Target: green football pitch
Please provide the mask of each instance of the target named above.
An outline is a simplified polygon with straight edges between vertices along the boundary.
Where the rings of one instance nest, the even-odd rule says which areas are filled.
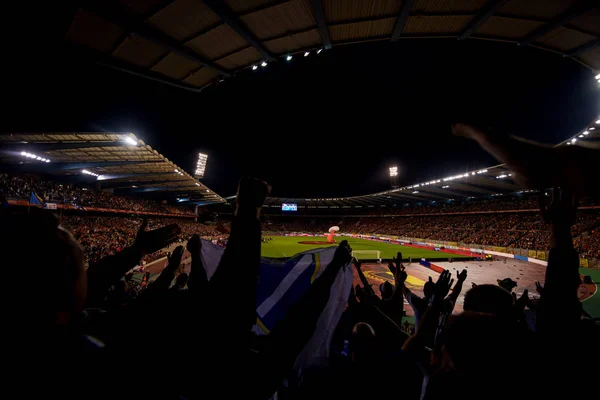
[[[325,237],[291,236],[266,236],[271,238],[271,240],[262,244],[262,256],[270,258],[284,258],[291,257],[298,253],[316,248],[325,248],[333,245],[327,243]],[[445,254],[431,250],[427,250],[394,244],[349,237],[337,237],[336,235],[335,239],[338,243],[343,240],[346,239],[353,250],[379,250],[382,259],[390,259],[396,256],[398,251],[402,252],[403,258],[411,258],[415,259],[426,258],[444,258]],[[299,244],[303,241],[322,241],[322,244]],[[359,255],[357,259],[374,258],[372,254]],[[461,258],[466,257],[460,255],[452,254],[451,258]]]

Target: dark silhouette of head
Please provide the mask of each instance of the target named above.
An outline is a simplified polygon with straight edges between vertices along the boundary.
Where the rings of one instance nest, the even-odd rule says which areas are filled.
[[[434,290],[435,285],[431,277],[429,277],[428,281],[425,283],[423,289],[424,297],[429,298],[432,296],[433,296]]]
[[[381,284],[380,285],[379,287],[381,294],[382,299],[388,299],[392,297],[394,291],[394,287],[390,282],[386,281]]]
[[[14,300],[11,306],[16,315],[27,315],[27,324],[34,325],[41,324],[46,327],[67,324],[74,314],[79,312],[83,307],[86,295],[87,285],[83,250],[71,233],[59,225],[57,218],[49,212],[33,208],[27,213],[3,213],[0,223],[0,252],[8,257],[5,266],[11,266],[3,269],[3,280],[17,282],[23,279],[23,274],[28,275],[25,287],[19,285],[19,290],[12,295]]]
[[[350,343],[350,347],[352,359],[359,362],[372,359],[376,353],[376,335],[374,330],[368,323],[360,322],[353,327]]]
[[[503,317],[508,317],[512,315],[514,311],[514,298],[507,290],[499,286],[490,284],[485,284],[481,285],[478,285],[470,289],[466,294],[464,300],[464,310],[468,311],[486,313]]]

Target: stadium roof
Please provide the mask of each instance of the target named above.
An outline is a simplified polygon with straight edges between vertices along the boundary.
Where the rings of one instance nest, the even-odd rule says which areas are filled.
[[[264,206],[278,208],[284,203],[291,203],[303,208],[351,208],[397,206],[407,203],[411,203],[456,200],[463,200],[473,198],[489,198],[533,192],[529,190],[524,190],[515,183],[512,178],[512,173],[505,164],[486,168],[438,178],[430,181],[418,183],[408,186],[396,188],[382,192],[358,196],[330,198],[302,198],[270,197],[266,199]],[[591,146],[597,148],[600,144],[600,114],[596,119],[590,122],[582,131],[578,132],[570,138],[554,146],[556,147],[576,145]],[[235,201],[235,196],[226,198],[231,201]]]
[[[450,200],[462,200],[470,198],[476,198],[502,196],[511,193],[524,192],[513,180],[511,173],[503,164],[485,169],[466,172],[408,186],[392,189],[382,192],[359,196],[330,198],[291,198],[269,197],[264,204],[269,207],[279,207],[283,203],[291,203],[306,208],[352,208],[398,206],[408,203],[430,202],[434,201],[443,202]]]
[[[158,192],[162,195],[186,197],[192,202],[202,205],[218,202],[226,202],[223,198],[194,177],[130,133],[13,133],[0,136],[0,144],[2,148],[0,155],[0,163],[4,169],[26,172],[37,172],[55,175],[85,177],[105,188],[141,193]]]
[[[127,72],[190,90],[198,90],[216,81],[233,75],[239,71],[265,62],[269,63],[292,54],[331,48],[339,45],[372,41],[393,41],[428,38],[461,40],[474,39],[514,43],[523,46],[531,46],[574,59],[591,69],[600,70],[600,8],[597,0],[472,0],[450,1],[428,0],[205,0],[93,0],[85,3],[74,14],[65,36],[67,46],[74,55]]]

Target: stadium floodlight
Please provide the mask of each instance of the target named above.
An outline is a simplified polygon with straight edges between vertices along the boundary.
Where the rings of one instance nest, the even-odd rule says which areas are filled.
[[[398,176],[398,167],[396,166],[392,167],[390,167],[389,170],[390,177]]]
[[[590,127],[589,130],[595,130],[595,127]]]
[[[595,121],[596,124],[600,124],[600,119],[598,120]]]
[[[571,142],[567,142],[566,145],[571,145]]]
[[[589,133],[589,131],[585,130],[587,131],[582,132],[582,135],[588,135]],[[592,130],[595,128],[591,128]],[[582,137],[581,135],[580,137]]]
[[[266,67],[268,65],[266,61],[263,61],[261,64],[262,67]]]
[[[211,191],[207,189],[206,192],[210,192]]]
[[[316,53],[316,54],[320,54],[320,52],[324,49],[322,48],[321,48],[317,50]]]
[[[448,188],[451,186],[446,185],[441,187],[443,188],[446,189],[444,188]]]
[[[307,57],[310,53],[311,52],[307,51],[304,53],[304,57]]]
[[[252,68],[252,70],[257,70],[258,68],[258,66],[257,65],[253,65]]]
[[[99,177],[99,174],[94,173],[85,169],[83,169],[82,172],[84,174],[96,177],[96,178]]]
[[[19,154],[22,156],[28,158],[30,158],[34,160],[48,163],[50,160],[40,156],[24,151],[23,151]]]
[[[575,143],[577,140],[578,139],[574,138],[571,140],[571,143]]]
[[[418,192],[420,191],[414,191],[411,193],[416,194],[420,193]]]
[[[595,76],[595,79],[600,80],[600,74],[599,74]]]
[[[138,142],[132,137],[130,136],[126,136],[124,139],[125,142],[129,145],[133,146],[137,146]]]
[[[204,177],[205,172],[207,163],[208,155],[201,153],[199,153],[198,157],[197,166],[195,172],[195,177],[199,179],[200,178]]]
[[[287,62],[288,61],[292,60],[292,55],[288,55],[286,58]]]
[[[195,185],[198,186],[202,186],[200,184],[196,182]]]
[[[577,137],[582,138],[585,136],[582,134]]]

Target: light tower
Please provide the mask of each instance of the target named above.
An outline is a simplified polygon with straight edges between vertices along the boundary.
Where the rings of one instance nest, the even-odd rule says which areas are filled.
[[[392,188],[397,188],[399,187],[398,182],[398,167],[396,166],[394,166],[389,168],[390,183]]]
[[[194,176],[198,179],[204,178],[203,177],[205,172],[207,161],[208,156],[206,154],[200,153],[199,153],[197,165]]]

